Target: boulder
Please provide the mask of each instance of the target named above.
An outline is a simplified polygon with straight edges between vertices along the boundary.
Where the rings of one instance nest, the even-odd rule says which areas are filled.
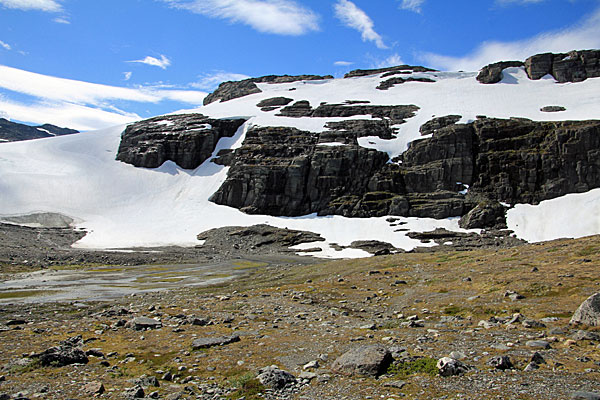
[[[218,346],[222,346],[240,341],[240,337],[236,335],[232,336],[216,337],[208,337],[195,339],[192,344],[193,349],[195,350],[213,347]]]
[[[73,364],[87,364],[89,360],[85,353],[82,349],[83,341],[81,336],[75,336],[59,343],[59,345],[50,348],[39,354],[34,355],[33,358],[37,358],[42,366],[48,366],[61,367]]]
[[[162,327],[162,323],[154,319],[146,317],[136,317],[126,323],[125,327],[138,331],[149,329],[157,329]]]
[[[335,372],[345,375],[353,376],[357,375],[368,376],[377,376],[383,374],[387,369],[393,360],[390,352],[384,347],[380,345],[364,345],[350,350],[335,360],[331,368]]]
[[[600,293],[596,293],[584,301],[575,312],[570,320],[570,324],[579,325],[596,326],[600,326]]]
[[[559,83],[572,82],[580,82],[590,78],[600,77],[600,50],[580,50],[567,53],[559,53],[555,54],[551,53],[538,54],[528,58],[525,62],[525,68],[530,79],[537,80],[548,74],[552,75]]]
[[[599,393],[589,392],[578,391],[573,393],[570,398],[573,400],[600,400],[600,395]]]
[[[268,388],[274,390],[280,390],[285,388],[296,383],[296,378],[290,373],[280,369],[274,365],[268,367],[262,368],[259,372],[257,378],[260,382],[262,384]]]
[[[500,370],[504,370],[511,369],[514,367],[512,362],[509,356],[494,356],[496,357],[492,357],[488,362],[488,366],[489,365],[494,368]]]
[[[437,363],[437,367],[440,375],[445,377],[452,376],[456,376],[461,375],[468,372],[468,368],[465,364],[460,361],[453,358],[448,357],[444,357],[439,359]]]
[[[493,227],[504,228],[506,227],[506,208],[499,203],[495,202],[485,202],[477,205],[476,207],[472,209],[459,220],[459,226],[464,229],[477,229]]]

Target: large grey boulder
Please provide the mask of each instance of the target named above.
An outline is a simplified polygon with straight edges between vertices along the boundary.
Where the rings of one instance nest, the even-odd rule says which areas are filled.
[[[261,369],[257,378],[261,383],[268,388],[275,390],[280,390],[288,386],[296,383],[296,379],[293,375],[286,371],[280,369],[274,365],[267,367]]]
[[[345,375],[377,376],[385,372],[393,360],[390,352],[384,347],[380,345],[364,345],[353,349],[347,352],[334,361],[332,367],[332,371]]]
[[[136,317],[131,320],[127,322],[125,326],[128,328],[138,331],[149,329],[157,329],[162,327],[162,323],[154,319],[146,317]]]
[[[600,326],[600,293],[596,293],[584,301],[575,312],[570,320],[570,324],[579,325],[579,324],[591,326]]]

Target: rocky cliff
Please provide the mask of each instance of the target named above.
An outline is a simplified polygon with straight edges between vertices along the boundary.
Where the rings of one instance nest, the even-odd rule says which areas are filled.
[[[184,114],[157,117],[129,125],[123,133],[116,159],[139,167],[154,168],[158,167],[168,160],[173,161],[181,167],[188,169],[196,168],[212,155],[216,147],[218,140],[224,137],[232,137],[245,120],[241,119],[212,119],[199,114]]]
[[[390,215],[443,218],[469,215],[464,224],[470,227],[502,224],[503,210],[499,203],[535,203],[570,193],[587,191],[600,186],[600,121],[537,122],[524,119],[503,119],[481,118],[470,124],[454,124],[459,116],[450,116],[432,120],[423,126],[424,134],[434,134],[429,138],[415,141],[397,162],[390,162],[387,154],[358,146],[357,137],[375,135],[388,139],[393,133],[385,121],[349,121],[329,124],[327,132],[315,133],[280,127],[253,128],[249,131],[243,145],[231,158],[228,178],[210,201],[238,208],[248,213],[295,216],[316,213],[323,215],[337,214],[352,217],[364,217]]]
[[[39,126],[31,126],[12,122],[0,117],[0,142],[18,141],[35,139],[79,133],[79,131],[67,128],[61,128],[50,124],[46,124]]]

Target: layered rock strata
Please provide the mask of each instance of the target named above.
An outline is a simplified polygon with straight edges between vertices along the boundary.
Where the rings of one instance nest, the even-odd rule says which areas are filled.
[[[216,147],[218,140],[224,137],[232,137],[245,121],[244,119],[211,119],[200,114],[182,114],[157,117],[129,125],[123,133],[117,155],[117,160],[139,167],[156,168],[169,160],[186,169],[193,169],[197,167],[212,155]]]

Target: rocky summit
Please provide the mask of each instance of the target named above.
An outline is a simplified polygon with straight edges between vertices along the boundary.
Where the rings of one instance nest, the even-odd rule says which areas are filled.
[[[67,128],[61,128],[51,124],[46,124],[38,126],[31,126],[10,121],[4,118],[0,118],[0,142],[6,142],[19,141],[43,138],[47,138],[57,136],[74,134],[79,133],[79,131]]]

